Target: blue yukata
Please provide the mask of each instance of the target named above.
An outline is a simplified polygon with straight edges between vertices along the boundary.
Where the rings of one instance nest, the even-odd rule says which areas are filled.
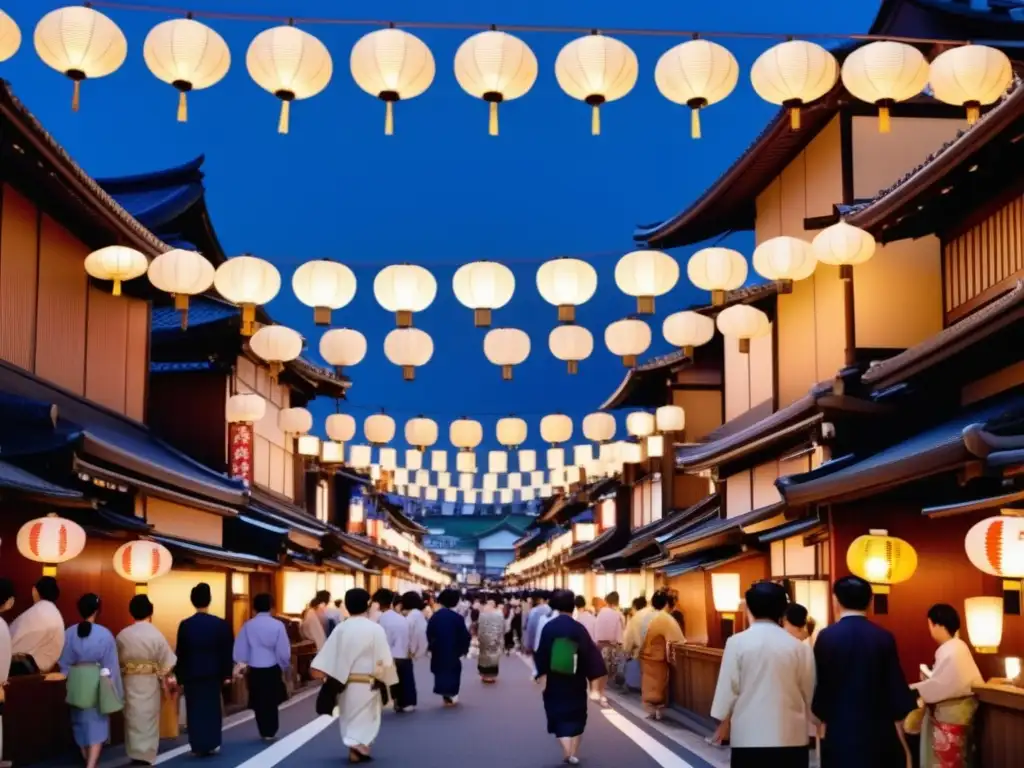
[[[249,698],[248,707],[253,710],[260,735],[264,738],[274,738],[279,728],[279,705],[288,697],[282,674],[290,667],[291,649],[284,624],[269,613],[259,613],[244,624],[235,640],[234,649],[234,661],[248,665],[247,678]]]
[[[471,638],[464,618],[451,609],[442,608],[432,615],[427,626],[428,645],[431,656],[431,671],[435,677],[434,693],[443,697],[448,701],[454,700],[459,694],[461,679],[461,658],[469,653]]]
[[[221,747],[223,710],[221,685],[233,675],[233,637],[230,625],[225,620],[207,613],[198,613],[181,622],[178,630],[176,648],[177,662],[175,674],[184,692],[189,743],[192,751],[198,755],[210,754]]]
[[[123,700],[123,687],[115,639],[113,635],[107,628],[94,624],[88,636],[83,638],[78,636],[78,624],[66,630],[63,650],[59,660],[59,667],[62,674],[67,675],[72,666],[83,664],[95,664],[108,670],[116,693]],[[74,738],[77,745],[84,748],[93,745],[106,743],[110,738],[109,716],[101,713],[98,708],[82,709],[71,708],[71,721]]]
[[[571,738],[582,735],[586,726],[588,710],[588,682],[608,674],[600,653],[584,626],[567,614],[556,614],[542,629],[534,658],[538,677],[546,677],[543,699],[548,726],[548,732],[558,738]],[[562,674],[551,669],[553,651],[556,640],[566,641],[577,649],[575,668],[573,674]]]

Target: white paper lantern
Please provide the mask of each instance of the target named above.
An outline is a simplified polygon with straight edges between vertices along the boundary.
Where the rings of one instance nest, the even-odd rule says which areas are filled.
[[[529,449],[518,450],[517,457],[517,463],[520,472],[527,473],[532,473],[536,471],[537,463],[537,455],[535,450]]]
[[[189,297],[207,291],[213,284],[215,272],[213,265],[198,252],[179,249],[173,249],[155,257],[148,265],[148,279],[154,287],[173,296],[176,309],[181,312],[182,329],[187,328]]]
[[[522,474],[518,472],[508,473],[507,482],[510,489],[518,490],[522,487]]]
[[[629,93],[635,85],[638,75],[638,62],[635,52],[627,45],[617,39],[596,33],[575,39],[564,46],[556,57],[555,68],[556,80],[563,91],[571,97],[592,106],[591,135],[600,135],[600,106],[605,103],[620,99]]]
[[[430,336],[424,331],[410,327],[393,329],[385,338],[384,347],[385,356],[394,364],[402,367],[404,381],[411,381],[415,380],[415,368],[423,366],[431,359],[433,352],[433,342]]]
[[[646,437],[654,433],[656,428],[656,419],[654,415],[646,412],[638,411],[627,414],[626,426],[628,434],[637,437]]]
[[[510,504],[514,502],[514,490],[506,488],[500,490],[499,494],[500,502],[503,504]]]
[[[489,473],[504,473],[508,472],[508,454],[504,451],[490,451],[488,454],[488,469]]]
[[[431,451],[431,470],[439,473],[439,487],[445,487],[440,478],[446,475],[448,469],[447,452],[443,450],[436,449]]]
[[[299,435],[307,433],[312,429],[313,423],[313,416],[306,408],[300,407],[285,408],[280,410],[278,416],[278,426],[283,432],[293,435]]]
[[[417,475],[416,483],[420,485],[425,485],[429,484],[429,472],[422,469],[423,465],[423,452],[417,449],[407,449],[405,452],[405,467],[411,471],[416,471]]]
[[[704,345],[714,337],[715,321],[709,317],[693,311],[681,311],[668,316],[664,321],[662,327],[663,336],[669,343],[681,348],[686,356],[693,357],[695,347]]]
[[[264,260],[253,256],[243,255],[229,259],[216,269],[213,285],[221,296],[242,308],[242,336],[251,336],[254,330],[255,308],[272,300],[280,290],[281,282],[280,274],[275,266]]]
[[[477,470],[476,456],[474,452],[470,451],[461,451],[456,454],[456,470],[461,473],[475,473]]]
[[[749,352],[751,339],[767,336],[771,331],[771,324],[766,314],[757,308],[743,304],[738,304],[725,309],[718,315],[716,322],[719,332],[728,339],[738,339],[740,353],[745,354]]]
[[[438,487],[443,489],[447,488],[451,486],[451,477],[450,473],[446,472],[437,472],[437,483]],[[433,453],[439,453],[437,450]]]
[[[296,451],[299,455],[309,457],[318,457],[320,454],[320,441],[318,437],[314,435],[302,435],[298,437]]]
[[[820,98],[829,92],[838,80],[839,68],[835,58],[829,51],[816,44],[799,40],[791,40],[773,46],[758,57],[751,69],[751,82],[758,95],[767,102],[780,105],[790,110],[791,130],[800,130],[800,108]]]
[[[450,441],[453,445],[461,450],[467,451],[475,449],[482,442],[483,436],[483,431],[482,426],[478,421],[462,418],[453,421],[450,425],[449,435]]]
[[[559,471],[563,469],[565,460],[564,449],[560,448],[551,448],[547,450],[547,466],[549,470]]]
[[[592,334],[584,327],[573,324],[556,326],[549,334],[549,347],[554,357],[567,362],[567,368],[569,375],[578,373],[579,362],[589,357],[593,351],[594,343]]]
[[[321,448],[320,461],[326,464],[340,464],[344,463],[344,444],[339,442],[327,441],[321,442]]]
[[[504,265],[491,261],[476,261],[462,266],[456,271],[453,280],[453,290],[458,301],[467,307],[474,310],[474,326],[479,327],[490,327],[492,311],[503,307],[511,300],[515,287],[515,279],[511,270]]]
[[[333,366],[340,375],[343,367],[356,365],[364,359],[367,351],[367,342],[365,336],[358,331],[347,328],[340,328],[326,331],[321,338],[319,345],[320,356],[329,364]]]
[[[755,249],[752,260],[755,270],[764,277],[777,282],[782,293],[791,292],[792,282],[805,279],[812,275],[817,265],[817,261],[810,243],[804,240],[788,236],[779,236],[764,241]]]
[[[300,302],[314,309],[314,321],[316,325],[327,326],[331,321],[331,311],[342,308],[350,303],[355,296],[357,285],[355,276],[351,269],[342,264],[328,260],[314,260],[305,263],[298,267],[293,275],[292,282],[293,291]]]
[[[511,328],[496,328],[491,330],[485,335],[483,346],[485,355],[490,362],[500,367],[503,380],[511,380],[513,367],[522,363],[528,357],[530,350],[530,340],[528,334],[519,329]]]
[[[723,100],[732,93],[738,81],[739,66],[734,56],[724,47],[711,41],[696,39],[679,44],[662,55],[657,62],[654,75],[656,85],[661,94],[674,103],[688,106],[691,110],[691,138],[701,138],[699,110]]]
[[[540,423],[540,431],[542,439],[546,442],[554,446],[569,441],[573,433],[573,426],[571,418],[564,414],[552,414],[543,417]]]
[[[86,535],[84,529],[73,521],[52,514],[26,522],[19,530],[16,539],[17,551],[27,559],[44,565],[43,575],[56,576],[56,566],[75,558],[83,551],[86,543]]]
[[[483,489],[486,491],[493,491],[498,489],[498,477],[496,473],[492,472],[488,472],[483,477]]]
[[[20,47],[22,37],[20,29],[14,20],[2,10],[0,10],[0,62],[8,60],[17,52]]]
[[[291,26],[279,26],[264,31],[257,35],[250,44],[246,58],[247,69],[253,80],[262,88],[282,101],[278,125],[278,133],[286,135],[289,131],[291,101],[311,98],[321,92],[329,84],[333,70],[333,64],[329,51],[317,37]]]
[[[397,450],[389,447],[383,447],[378,450],[378,462],[381,469],[393,473],[398,469],[397,456]]]
[[[982,572],[1005,579],[1017,580],[1024,579],[1024,519],[1010,516],[989,517],[972,526],[965,538],[965,547],[966,553],[972,564]]]
[[[496,137],[499,133],[498,104],[523,96],[532,88],[538,73],[537,59],[531,49],[520,38],[492,29],[472,36],[463,42],[457,50],[454,61],[455,77],[460,86],[469,94],[489,103],[489,134]]]
[[[179,91],[177,118],[179,122],[187,122],[187,92],[211,87],[221,81],[229,70],[231,61],[230,51],[224,39],[213,29],[190,18],[178,18],[159,23],[148,33],[143,46],[143,57],[148,68],[158,79],[171,85]]]
[[[114,296],[121,296],[121,282],[136,278],[146,273],[149,265],[145,255],[135,249],[123,246],[115,245],[105,247],[91,253],[85,258],[84,266],[87,273],[93,278],[113,282],[112,292]]]
[[[457,503],[458,499],[458,490],[454,488],[446,488],[444,495],[444,501],[447,503]]]
[[[371,447],[366,445],[352,445],[349,451],[349,465],[356,469],[365,469],[370,467],[372,463],[372,456]]]
[[[584,466],[593,461],[593,446],[588,444],[578,445],[573,447],[573,464],[577,466]]]
[[[665,444],[665,436],[658,434],[647,436],[645,446],[645,451],[647,458],[660,458],[664,456]]]
[[[596,293],[597,281],[597,273],[591,265],[581,260],[573,258],[559,258],[543,263],[537,273],[537,284],[538,290],[544,300],[558,308],[558,320],[563,323],[575,323],[575,308],[587,302]]]
[[[995,103],[1008,89],[1013,79],[1013,69],[1009,58],[1001,50],[983,45],[963,45],[943,52],[932,61],[930,68],[930,85],[935,98],[949,104],[965,107],[968,124],[974,124],[979,119],[981,106]]]
[[[583,433],[586,439],[590,440],[596,443],[605,443],[613,439],[616,429],[615,417],[611,414],[602,412],[595,412],[584,417],[582,424]]]
[[[685,428],[685,411],[681,406],[675,405],[666,405],[657,408],[655,413],[656,425],[657,431],[661,433],[672,432],[682,432]]]
[[[266,401],[262,396],[253,393],[231,395],[226,402],[226,420],[230,423],[252,423],[262,420],[266,412]]]
[[[984,596],[965,599],[964,604],[967,635],[972,645],[979,654],[997,654],[1002,638],[1004,621],[1004,601],[1002,597],[996,596]]]
[[[553,491],[551,484],[544,484],[540,486],[539,495],[542,498],[547,498],[551,496]]]
[[[165,575],[172,569],[173,559],[169,550],[157,542],[146,540],[136,540],[121,545],[115,552],[112,559],[113,570],[121,577],[137,585],[136,593],[145,593],[145,585],[149,582]]]
[[[303,345],[303,339],[297,331],[282,325],[272,325],[260,328],[251,338],[249,344],[252,352],[270,364],[270,376],[272,381],[276,383],[285,363],[296,359],[301,353]]]
[[[420,416],[406,421],[404,431],[405,439],[408,444],[415,446],[422,452],[436,443],[438,438],[438,424],[432,419]]]
[[[888,134],[891,130],[890,109],[897,102],[908,100],[920,94],[927,84],[929,76],[929,65],[923,54],[916,48],[905,43],[889,41],[874,41],[860,47],[847,56],[841,68],[842,81],[846,89],[856,98],[879,107],[879,132]]]
[[[407,469],[394,467],[391,468],[393,483],[396,486],[406,486],[409,482],[409,477]],[[387,450],[393,454],[393,449],[381,449],[382,458],[381,463],[382,468],[388,469],[384,462],[383,455],[385,450]]]
[[[669,292],[679,280],[679,267],[675,260],[664,252],[653,250],[642,250],[632,252],[622,257],[618,262],[615,269],[615,281],[622,292],[637,298],[637,313],[642,314],[653,314],[655,310],[655,297]]]
[[[354,438],[356,431],[356,423],[354,418],[350,414],[336,413],[327,416],[325,423],[325,430],[329,438],[333,441],[341,443],[345,443],[350,441]]]
[[[371,444],[378,445],[384,445],[391,442],[395,435],[396,431],[396,425],[394,419],[385,413],[378,413],[367,417],[364,421],[363,429],[365,437]]]
[[[432,486],[428,486],[425,490],[424,498],[428,501],[438,501],[439,497],[439,488]]]
[[[748,269],[746,261],[741,254],[731,249],[717,247],[703,248],[691,256],[686,267],[689,280],[697,287],[712,292],[712,304],[718,306],[725,302],[726,292],[740,288],[747,279]]]
[[[374,293],[377,301],[385,309],[396,314],[396,323],[399,328],[412,327],[412,313],[425,310],[433,301],[436,296],[437,288],[436,280],[428,270],[419,266],[404,264],[385,267],[376,276],[374,282]]]
[[[122,31],[110,18],[92,8],[80,6],[69,6],[52,11],[43,16],[35,28],[34,43],[37,53],[44,64],[63,74],[74,82],[72,109],[76,112],[79,107],[81,82],[86,79],[93,79],[109,75],[119,69],[127,55],[127,41]]]
[[[876,241],[869,232],[840,221],[818,233],[811,244],[816,257],[820,262],[840,267],[840,276],[846,279],[852,278],[852,267],[867,262],[873,255],[876,249]]]
[[[474,485],[474,475],[471,473],[463,473],[459,475],[458,486],[460,490],[464,491],[473,489]]]
[[[539,487],[545,483],[544,470],[532,470],[530,473],[530,479],[531,485],[535,487]]]
[[[637,319],[627,318],[610,324],[605,330],[605,342],[608,349],[614,354],[621,357],[623,364],[627,367],[635,367],[637,363],[637,357],[648,349],[652,340],[652,334],[649,326],[644,322]]]
[[[389,28],[370,32],[358,40],[350,54],[350,67],[353,78],[361,89],[385,102],[386,106],[385,123],[385,135],[393,135],[394,129],[393,104],[402,99],[407,100],[422,94],[432,83],[435,73],[435,62],[429,47],[416,36],[403,30]]]
[[[528,431],[527,423],[522,419],[514,417],[506,417],[498,420],[496,427],[496,435],[497,439],[500,444],[509,448],[516,448],[523,443],[526,439]]]
[[[469,504],[476,504],[478,500],[478,492],[471,488],[463,491],[464,503]]]
[[[536,490],[531,487],[526,487],[528,488],[523,488],[519,491],[522,502],[528,502],[534,500],[536,497]]]

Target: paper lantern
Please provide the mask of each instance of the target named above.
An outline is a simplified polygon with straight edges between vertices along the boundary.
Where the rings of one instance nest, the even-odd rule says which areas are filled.
[[[771,324],[766,314],[757,308],[742,303],[728,307],[721,311],[716,319],[716,324],[720,333],[728,339],[738,339],[739,351],[743,354],[749,353],[751,339],[763,337],[771,334]]]
[[[320,454],[320,441],[318,437],[313,435],[302,435],[298,437],[296,451],[300,456],[313,457],[318,457]]]
[[[417,471],[417,484],[424,485],[429,484],[429,472],[422,470],[423,462],[423,452],[416,449],[407,449],[405,453],[405,463],[406,469]],[[419,479],[426,475],[426,480]],[[423,475],[420,474],[422,471]]]
[[[711,318],[693,311],[680,311],[666,317],[662,326],[663,336],[669,343],[681,348],[687,357],[693,357],[695,347],[708,343],[714,337],[715,323]]]
[[[508,472],[508,454],[504,451],[490,451],[488,454],[488,469],[489,473],[504,473]]]
[[[407,421],[404,430],[405,439],[408,444],[415,446],[422,452],[436,443],[438,438],[438,426],[435,420],[420,416]]]
[[[974,566],[983,572],[1006,579],[1024,579],[1024,519],[1016,517],[998,516],[985,519],[974,525],[968,532],[965,538],[965,549],[968,557]]]
[[[718,306],[724,304],[727,292],[741,287],[747,279],[748,270],[746,261],[740,253],[726,248],[712,247],[702,249],[691,256],[687,265],[687,274],[690,281],[697,287],[711,292],[713,305]]]
[[[573,425],[570,417],[563,414],[552,414],[543,417],[540,423],[540,431],[542,439],[546,442],[554,446],[569,441],[573,433]]]
[[[371,32],[360,38],[352,49],[350,57],[350,67],[353,78],[362,90],[382,100],[386,104],[385,121],[385,135],[393,135],[394,129],[393,104],[402,99],[408,100],[422,94],[432,83],[435,73],[435,63],[430,49],[416,36],[403,30],[388,28]]]
[[[412,327],[412,313],[425,310],[433,301],[436,296],[437,288],[436,280],[429,271],[419,266],[404,264],[385,267],[376,276],[374,282],[374,293],[377,301],[385,310],[396,313],[396,323],[399,328]]]
[[[890,585],[902,583],[910,579],[916,570],[918,560],[916,552],[910,544],[898,538],[888,536],[885,530],[872,530],[868,535],[860,536],[852,542],[847,552],[847,566],[852,573],[870,582],[879,594],[886,594]]]
[[[496,427],[496,435],[497,439],[500,444],[509,448],[516,448],[526,440],[528,430],[526,422],[522,419],[514,417],[506,417],[498,420]]]
[[[819,232],[812,241],[812,248],[818,261],[823,263],[840,267],[840,278],[845,279],[852,279],[852,267],[867,262],[876,251],[876,241],[869,232],[841,221]]]
[[[551,448],[547,450],[547,466],[549,470],[559,471],[564,469],[565,457],[564,449],[560,448]]]
[[[378,451],[378,462],[382,470],[393,473],[397,470],[397,453],[396,449],[388,447],[381,447]]]
[[[498,477],[496,473],[492,472],[487,472],[483,478],[483,489],[486,491],[493,491],[498,489]]]
[[[579,362],[587,358],[592,354],[594,343],[592,334],[586,328],[576,325],[558,325],[549,333],[549,347],[554,357],[567,362],[567,368],[569,375],[578,373]]]
[[[320,356],[329,364],[333,366],[339,375],[344,367],[356,365],[364,359],[367,351],[367,342],[365,336],[358,331],[347,328],[340,328],[326,331],[321,338],[319,345]]]
[[[173,296],[176,309],[181,312],[181,329],[187,329],[189,297],[203,293],[213,285],[215,271],[213,265],[198,252],[180,249],[174,249],[156,256],[148,265],[148,279],[154,287]]]
[[[626,425],[627,433],[636,437],[646,437],[654,433],[656,428],[656,419],[653,414],[641,411],[636,411],[628,414],[626,420]]]
[[[121,545],[115,552],[112,559],[114,571],[120,576],[136,585],[135,594],[145,594],[147,583],[165,575],[172,569],[173,559],[169,550],[157,542],[146,540],[136,540]]]
[[[230,395],[226,403],[226,420],[230,423],[252,423],[262,420],[266,412],[266,400],[260,395],[252,393]]]
[[[637,365],[637,357],[648,349],[652,340],[651,328],[642,320],[627,318],[610,324],[605,330],[605,342],[607,347],[613,354],[620,356],[624,365],[631,368]]]
[[[758,95],[767,102],[780,105],[790,111],[791,130],[800,130],[800,108],[822,97],[830,91],[838,79],[839,67],[833,55],[821,46],[806,41],[792,40],[773,46],[758,57],[751,68],[751,82]]]
[[[450,442],[456,447],[465,451],[473,450],[482,442],[483,436],[483,432],[482,425],[477,421],[463,418],[452,421],[449,431]]]
[[[469,504],[476,504],[478,499],[478,492],[475,490],[470,488],[463,491],[464,503]]]
[[[444,501],[447,503],[457,503],[458,499],[458,490],[454,488],[446,488],[444,495]]]
[[[875,41],[858,48],[846,57],[841,69],[841,76],[844,87],[855,97],[879,107],[879,132],[890,133],[890,109],[897,102],[908,100],[920,94],[928,83],[929,67],[924,55],[916,48],[905,43],[888,41]]]
[[[596,293],[597,281],[597,273],[591,265],[581,260],[572,258],[559,258],[543,263],[537,273],[537,284],[538,290],[544,300],[558,307],[558,320],[563,323],[575,323],[575,308],[589,300]]]
[[[965,614],[967,633],[972,645],[979,654],[996,654],[1002,638],[1004,605],[1002,597],[974,597],[965,599]]]
[[[363,430],[366,438],[372,445],[385,445],[390,442],[395,437],[396,427],[394,419],[385,413],[378,413],[367,417],[364,421]]]
[[[17,52],[20,47],[22,37],[20,29],[14,20],[2,10],[0,10],[0,62],[8,60]]]
[[[298,407],[280,409],[278,416],[278,426],[283,432],[293,435],[299,435],[307,433],[312,429],[313,423],[313,416],[306,408]]]
[[[788,236],[779,236],[764,241],[755,249],[752,260],[754,268],[760,275],[777,283],[782,294],[792,291],[792,282],[805,279],[812,275],[817,265],[817,261],[810,243],[804,240]]]
[[[344,444],[340,442],[328,441],[321,442],[321,449],[320,460],[326,464],[340,464],[344,462]]]
[[[461,473],[473,473],[477,472],[476,454],[471,451],[461,451],[456,454],[456,470]]]
[[[349,465],[356,469],[365,469],[370,467],[372,462],[371,447],[366,445],[352,445],[349,451]]]
[[[664,252],[653,250],[642,250],[632,252],[622,257],[618,262],[615,269],[615,281],[622,292],[637,298],[637,313],[642,314],[653,314],[655,310],[655,297],[669,292],[679,280],[679,267],[675,260]]]
[[[541,484],[539,491],[539,496],[542,498],[547,498],[551,496],[553,492],[553,487],[549,484]]]
[[[336,442],[343,443],[349,442],[354,438],[356,431],[356,423],[354,418],[350,414],[336,413],[327,416],[325,423],[325,429],[326,433],[331,440]]]
[[[577,466],[584,466],[593,461],[593,446],[588,444],[581,445],[573,446],[573,464]]]
[[[254,38],[247,51],[246,62],[249,74],[258,85],[282,101],[277,132],[286,135],[289,131],[291,102],[312,97],[321,92],[330,83],[333,67],[330,53],[320,40],[308,33],[289,25],[276,27],[263,31]]]
[[[458,486],[460,490],[464,491],[473,489],[474,485],[474,477],[472,473],[463,473],[459,475]]]
[[[627,45],[618,39],[595,33],[575,39],[564,46],[556,57],[555,68],[556,81],[566,94],[591,106],[591,135],[600,135],[600,105],[625,97],[633,88],[638,78],[638,62],[635,52]]]
[[[43,575],[55,576],[57,566],[78,556],[84,549],[86,542],[86,534],[82,527],[73,521],[52,514],[29,521],[19,529],[16,540],[17,549],[22,556],[29,560],[43,564]]]
[[[408,470],[402,468],[395,468],[391,470],[393,474],[393,482],[395,486],[406,486],[409,482]],[[382,468],[387,469],[383,464],[382,462]]]
[[[460,86],[469,94],[489,103],[489,135],[497,136],[499,132],[498,104],[524,95],[532,88],[538,73],[537,59],[531,49],[518,37],[492,29],[472,36],[463,42],[457,50],[454,61],[455,77]]]
[[[293,291],[300,302],[314,309],[314,324],[323,326],[330,325],[332,310],[339,309],[349,304],[355,296],[357,285],[355,276],[351,269],[342,264],[328,260],[314,260],[305,263],[298,267],[293,275],[292,282]]]
[[[149,265],[145,255],[135,249],[123,246],[114,245],[105,247],[91,253],[85,258],[84,266],[88,275],[96,279],[114,282],[112,292],[114,296],[121,296],[121,282],[136,278],[146,273]]]
[[[1005,678],[1010,681],[1015,683],[1020,678],[1022,667],[1020,657],[1007,657],[1004,661],[1004,668]]]
[[[226,299],[242,308],[242,325],[241,332],[243,336],[251,336],[254,330],[255,308],[272,300],[280,290],[281,282],[280,274],[275,266],[264,260],[253,256],[241,255],[230,259],[220,265],[216,270],[214,278],[214,288]]]
[[[933,96],[940,101],[965,108],[968,124],[974,124],[979,119],[981,106],[995,103],[1008,89],[1013,79],[1013,70],[1009,58],[999,49],[982,45],[963,45],[943,52],[931,62],[929,78]]]
[[[527,487],[529,488],[523,488],[519,491],[522,502],[528,502],[534,500],[536,497],[536,489]]]
[[[517,461],[519,470],[524,473],[528,472],[532,474],[537,471],[537,455],[535,450],[529,449],[518,450],[517,457]]]
[[[412,382],[415,378],[415,368],[423,366],[431,359],[433,352],[433,342],[430,336],[424,331],[410,327],[393,329],[385,338],[384,347],[384,352],[389,361],[401,367],[404,380]]]
[[[428,501],[438,501],[439,497],[439,488],[432,486],[428,486],[425,490],[425,494],[424,498]]]
[[[742,601],[740,575],[736,573],[711,573],[713,603],[716,611],[733,617],[739,610]]]
[[[659,434],[656,434],[647,436],[645,445],[647,458],[661,458],[664,454],[665,439],[663,435]]]
[[[251,337],[249,345],[254,354],[269,363],[271,381],[276,383],[285,363],[296,359],[301,353],[303,345],[303,339],[297,331],[282,325],[263,326]]]
[[[514,493],[512,489],[505,488],[500,490],[499,494],[500,502],[503,504],[509,504],[513,503],[514,499]]]
[[[661,56],[657,62],[654,75],[657,88],[664,97],[677,104],[689,106],[691,113],[691,138],[701,138],[699,110],[723,100],[736,88],[739,75],[739,66],[734,56],[724,47],[711,41],[694,39],[675,46]]]
[[[69,6],[52,11],[41,18],[35,29],[34,43],[37,53],[44,64],[61,73],[73,81],[72,110],[78,111],[80,99],[80,85],[82,81],[107,76],[119,69],[127,55],[127,41],[119,27],[105,15],[87,6]]]
[[[522,488],[522,474],[518,472],[513,472],[508,474],[507,479],[508,488],[517,490]]]
[[[685,411],[681,406],[673,405],[657,407],[655,415],[657,431],[661,433],[674,432],[680,432],[684,430],[685,426]]]
[[[490,327],[492,311],[503,307],[511,300],[515,287],[515,279],[511,270],[502,264],[491,261],[476,261],[462,266],[456,271],[453,280],[453,290],[457,300],[465,306],[474,310],[474,326],[479,327]]]
[[[439,486],[444,487],[440,478],[448,471],[447,452],[444,450],[438,450],[436,449],[431,451],[431,470],[439,473]]]
[[[490,362],[501,367],[502,380],[511,380],[513,367],[522,363],[528,357],[530,350],[530,340],[528,334],[521,330],[513,328],[497,328],[489,330],[484,339],[483,346],[485,355]]]
[[[544,471],[535,469],[530,471],[530,482],[532,486],[539,487],[544,484]]]
[[[222,80],[229,70],[231,61],[230,51],[225,41],[215,30],[189,17],[160,22],[148,33],[143,46],[144,61],[152,74],[160,80],[173,86],[179,93],[177,112],[177,121],[187,122],[187,93],[194,90],[200,90],[213,86]]]
[[[614,416],[608,413],[600,412],[595,412],[584,417],[582,424],[582,428],[585,438],[596,443],[605,443],[613,439],[616,429],[616,424]]]

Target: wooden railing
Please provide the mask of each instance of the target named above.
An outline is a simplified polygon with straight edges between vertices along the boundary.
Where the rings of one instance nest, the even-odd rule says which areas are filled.
[[[975,719],[978,744],[978,765],[987,768],[1009,768],[1021,765],[1024,752],[1024,689],[1013,686],[988,683],[974,688],[979,702],[979,709]]]
[[[723,650],[694,645],[672,645],[670,651],[670,692],[673,705],[686,710],[701,718],[710,718],[710,712],[721,665]]]

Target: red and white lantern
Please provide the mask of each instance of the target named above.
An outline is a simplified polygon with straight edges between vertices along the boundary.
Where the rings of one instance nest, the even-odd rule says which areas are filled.
[[[147,540],[136,540],[122,545],[115,552],[113,558],[113,567],[116,573],[123,578],[136,584],[136,594],[146,594],[148,582],[165,575],[172,569],[173,559],[169,550],[161,544]]]
[[[57,566],[78,556],[84,549],[86,542],[86,534],[82,527],[70,520],[52,514],[45,517],[35,519],[22,526],[17,535],[17,548],[20,554],[27,559],[43,564],[43,575],[56,576]]]
[[[985,573],[1011,580],[1024,579],[1024,518],[1000,516],[985,519],[972,527],[966,535],[965,544],[966,554],[974,566]]]

